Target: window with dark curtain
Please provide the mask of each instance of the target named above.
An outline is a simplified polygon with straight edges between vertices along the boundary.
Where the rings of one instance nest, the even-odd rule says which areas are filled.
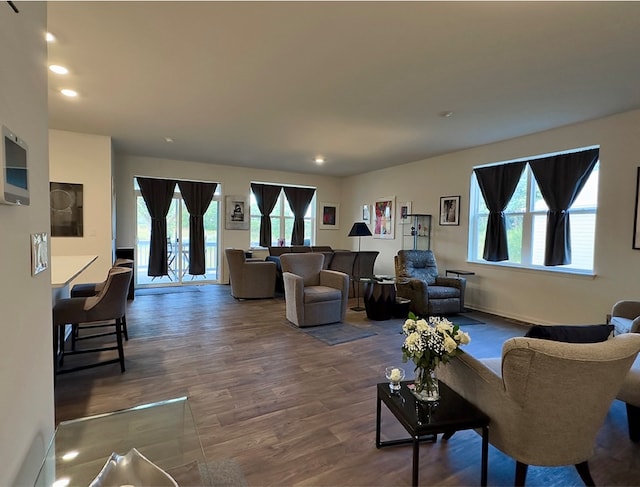
[[[544,266],[566,265],[571,263],[570,215],[568,211],[587,181],[599,158],[599,149],[591,149],[584,151],[557,155],[531,161],[529,163],[543,198],[548,206]]]
[[[291,238],[291,245],[304,245],[304,217],[308,209],[310,203],[315,193],[315,189],[311,188],[289,187],[284,187],[284,191],[291,209],[294,215],[294,223]]]
[[[144,201],[151,217],[150,247],[148,267],[148,275],[154,277],[168,275],[167,248],[167,226],[166,217],[170,207],[174,192],[176,182],[171,180],[136,177]]]
[[[189,274],[194,275],[204,275],[206,267],[205,262],[205,238],[203,217],[207,210],[213,198],[217,185],[216,183],[199,182],[191,181],[179,181],[178,184],[183,199],[190,215],[189,222],[189,233],[190,237],[189,246]]]
[[[261,214],[260,229],[260,235],[259,244],[263,247],[268,247],[272,245],[272,236],[270,215],[274,208],[283,186],[270,185],[255,183],[251,183],[251,189],[256,199],[256,203]]]
[[[504,211],[513,195],[526,163],[520,162],[473,169],[475,174],[483,197],[489,211],[483,256],[485,260],[494,262],[508,260],[508,247]]]

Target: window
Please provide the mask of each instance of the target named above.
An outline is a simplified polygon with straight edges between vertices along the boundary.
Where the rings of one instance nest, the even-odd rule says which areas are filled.
[[[293,229],[294,217],[287,200],[284,191],[281,191],[276,204],[270,216],[272,228],[272,246],[278,246],[280,241],[284,247],[291,245],[291,237]],[[260,247],[259,243],[261,214],[258,208],[254,194],[250,191],[250,228],[251,236],[250,247],[255,248]],[[304,225],[305,245],[311,245],[315,240],[315,233],[316,195],[314,195],[308,208],[304,218]]]
[[[571,248],[572,263],[561,266],[544,266],[547,213],[548,207],[542,196],[529,165],[525,167],[514,193],[504,212],[507,234],[509,260],[493,264],[517,266],[536,269],[559,270],[581,273],[591,273],[594,269],[594,252],[599,172],[599,162],[597,162],[584,187],[569,210],[570,214]],[[471,180],[470,201],[469,246],[468,257],[470,261],[484,263],[483,255],[487,222],[489,213],[474,173]]]

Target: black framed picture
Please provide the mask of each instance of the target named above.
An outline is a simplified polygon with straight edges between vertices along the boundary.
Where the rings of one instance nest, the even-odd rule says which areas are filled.
[[[460,195],[456,196],[446,196],[440,198],[440,225],[459,225],[460,205]]]

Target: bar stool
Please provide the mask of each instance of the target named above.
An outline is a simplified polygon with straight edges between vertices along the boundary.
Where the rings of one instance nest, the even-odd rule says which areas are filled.
[[[115,267],[110,270],[106,281],[97,295],[88,297],[73,297],[60,300],[53,309],[54,343],[57,342],[54,351],[54,361],[56,374],[60,374],[115,363],[120,363],[121,372],[125,372],[125,362],[122,335],[123,331],[122,320],[125,314],[128,288],[133,273],[132,269],[119,267]],[[59,369],[63,366],[65,355],[72,355],[103,352],[118,350],[118,358],[111,359],[65,369]],[[77,350],[75,346],[75,341],[115,335],[117,344]],[[72,348],[69,352],[65,350],[65,329],[67,324],[72,325],[72,329],[78,332],[77,336],[72,332]],[[102,328],[113,327],[113,331],[81,336],[79,332],[84,329]]]
[[[97,283],[83,283],[74,285],[70,292],[70,297],[89,297],[97,295],[103,288],[107,280]],[[116,267],[133,268],[134,261],[130,259],[117,258],[113,266]],[[123,332],[125,340],[128,341],[128,333],[126,319],[126,314],[122,319]],[[77,329],[73,329],[74,336],[77,336]]]

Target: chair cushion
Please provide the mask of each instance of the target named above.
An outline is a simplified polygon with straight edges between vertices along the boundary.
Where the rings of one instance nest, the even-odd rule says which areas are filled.
[[[460,289],[452,287],[440,286],[435,285],[431,285],[427,287],[427,291],[429,299],[439,299],[460,298]]]
[[[340,290],[335,288],[324,286],[306,286],[304,289],[304,304],[340,300],[342,299],[342,295]]]
[[[612,316],[610,322],[614,326],[616,335],[630,332],[633,320],[626,318],[618,316]]]
[[[607,340],[611,335],[614,329],[613,325],[606,325],[552,325],[548,326],[542,325],[534,325],[524,336],[531,338],[537,338],[570,343],[595,343]]]

